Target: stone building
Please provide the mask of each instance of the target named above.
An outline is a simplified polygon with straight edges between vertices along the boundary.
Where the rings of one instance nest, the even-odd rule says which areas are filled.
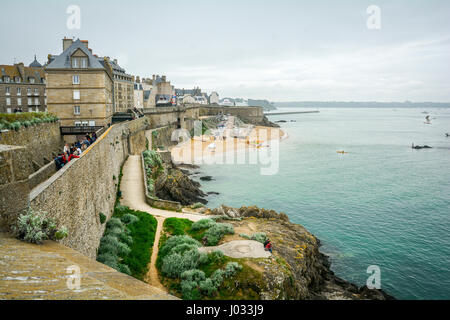
[[[22,63],[11,65],[0,65],[0,113],[12,113],[16,110],[21,110],[24,112],[31,112],[46,111],[47,107],[45,76],[44,67],[37,61],[35,56],[35,60],[27,67]]]
[[[157,75],[153,75],[152,79],[146,78],[148,79],[143,78],[142,80],[144,99],[144,108],[154,108],[160,106],[170,106],[174,104],[175,90],[171,83],[167,79],[165,75],[161,76]]]
[[[55,114],[60,118],[61,126],[74,127],[101,127],[110,125],[113,112],[113,72],[108,65],[108,61],[99,59],[99,57],[93,55],[87,41],[75,40],[63,38],[63,52],[59,55],[55,56],[49,55],[49,61],[45,68],[47,81],[48,111]]]
[[[108,57],[103,58],[99,58],[99,61],[110,68],[113,74],[114,90],[114,112],[125,112],[129,109],[134,109],[134,84],[133,77],[126,73],[125,69],[119,66],[117,59],[112,60]]]
[[[218,106],[219,102],[219,97],[218,93],[214,91],[214,93],[213,91],[209,97],[209,104],[217,104]]]
[[[139,77],[136,77],[135,81],[134,82],[134,106],[138,109],[143,109],[144,107],[144,91],[143,86],[141,82]]]

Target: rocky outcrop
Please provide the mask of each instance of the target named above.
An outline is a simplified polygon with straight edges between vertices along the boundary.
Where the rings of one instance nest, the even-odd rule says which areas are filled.
[[[263,116],[262,120],[257,123],[257,125],[262,126],[269,127],[273,127],[277,128],[281,127],[277,124],[272,122],[265,116]]]
[[[208,202],[203,198],[207,195],[200,190],[200,183],[190,179],[187,173],[181,169],[177,168],[171,164],[164,164],[162,172],[158,176],[155,182],[155,188],[156,196],[161,199],[180,202],[181,204],[186,206],[199,202],[205,204]]]
[[[227,218],[243,218],[239,221],[235,219],[230,220],[238,234],[244,230],[248,233],[264,232],[273,243],[273,256],[268,259],[258,259],[249,263],[262,272],[262,281],[244,284],[258,293],[261,299],[302,299],[349,300],[372,299],[379,300],[394,299],[381,290],[370,290],[365,286],[361,288],[338,277],[330,270],[330,263],[328,257],[320,252],[320,241],[301,225],[291,223],[285,213],[278,213],[273,210],[261,209],[255,206],[238,208],[232,208],[223,205],[213,210],[210,214],[223,216]]]
[[[231,218],[240,218],[247,217],[264,218],[268,219],[272,218],[277,219],[284,221],[289,221],[288,217],[284,212],[279,213],[274,210],[268,210],[263,208],[259,208],[256,206],[248,206],[250,207],[243,206],[239,209],[230,207],[223,205],[217,208],[212,210],[212,215],[225,216]]]

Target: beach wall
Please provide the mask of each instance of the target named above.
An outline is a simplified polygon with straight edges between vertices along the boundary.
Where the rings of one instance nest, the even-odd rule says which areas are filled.
[[[239,117],[244,122],[256,125],[264,124],[264,112],[262,107],[237,107],[215,106],[201,106],[199,112],[199,116],[216,116],[220,114],[225,114],[225,115],[229,114],[233,116]]]
[[[146,108],[143,109],[145,114],[150,120],[151,124],[151,128],[158,128],[170,126],[178,127],[189,130],[189,131],[193,129],[194,125],[194,121],[198,119],[200,111],[198,105],[187,105],[189,106],[177,107],[168,107]]]
[[[71,162],[46,181],[32,190],[30,194],[30,205],[33,209],[47,211],[50,217],[54,218],[58,226],[65,226],[68,230],[68,237],[60,242],[61,243],[86,255],[91,258],[95,258],[97,249],[106,225],[100,223],[100,213],[102,213],[109,219],[113,214],[120,172],[122,166],[129,154],[139,154],[145,150],[146,144],[146,132],[149,126],[149,121],[144,117],[139,119],[114,125],[110,128],[84,153],[82,157]]]

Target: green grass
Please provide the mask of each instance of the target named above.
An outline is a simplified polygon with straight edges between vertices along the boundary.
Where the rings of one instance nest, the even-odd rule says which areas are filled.
[[[157,220],[148,213],[132,210],[127,207],[118,205],[115,209],[113,217],[119,219],[128,214],[136,216],[139,220],[138,221],[127,225],[128,233],[127,235],[132,238],[132,243],[129,245],[130,251],[127,255],[120,256],[121,260],[121,264],[128,266],[132,276],[138,279],[143,280],[148,270],[148,266],[150,262],[152,249],[154,242],[157,225]]]

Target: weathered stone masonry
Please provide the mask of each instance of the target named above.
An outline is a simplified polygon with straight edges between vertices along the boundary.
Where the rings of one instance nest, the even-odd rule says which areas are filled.
[[[108,129],[89,150],[85,152],[81,158],[73,161],[59,171],[50,179],[33,190],[30,195],[30,207],[46,211],[56,220],[58,225],[67,227],[69,236],[65,239],[61,243],[84,254],[89,257],[95,258],[100,239],[104,231],[105,225],[100,223],[99,214],[104,213],[109,220],[113,213],[121,166],[122,166],[129,154],[139,154],[145,150],[145,132],[149,124],[149,120],[144,117],[136,120],[115,125]]]

